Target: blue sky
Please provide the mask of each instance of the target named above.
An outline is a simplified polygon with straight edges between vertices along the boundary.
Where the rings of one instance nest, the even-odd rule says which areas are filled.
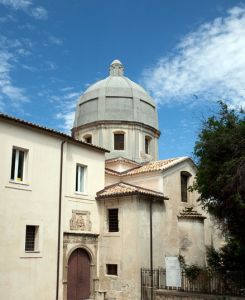
[[[245,106],[245,2],[232,0],[156,0],[152,1],[140,0],[72,0],[68,1],[0,0],[0,111],[49,127],[66,132],[71,126],[76,102],[79,95],[92,83],[107,76],[109,64],[116,58],[121,60],[125,67],[125,75],[144,86],[158,103],[160,129],[162,133],[159,143],[159,159],[185,155],[192,156],[193,146],[204,117],[216,111],[216,100],[223,99],[232,107]]]

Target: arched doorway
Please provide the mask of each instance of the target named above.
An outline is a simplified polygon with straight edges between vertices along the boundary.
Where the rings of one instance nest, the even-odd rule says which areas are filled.
[[[69,258],[68,265],[67,289],[67,300],[81,300],[88,299],[90,295],[90,258],[88,254],[84,249],[79,248],[72,252]]]

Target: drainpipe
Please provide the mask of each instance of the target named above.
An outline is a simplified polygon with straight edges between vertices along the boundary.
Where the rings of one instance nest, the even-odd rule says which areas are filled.
[[[60,244],[61,226],[61,213],[62,195],[62,188],[63,170],[63,155],[64,145],[66,142],[66,140],[63,140],[60,147],[60,169],[59,188],[59,202],[58,221],[58,236],[57,241],[58,239],[57,246],[57,267],[56,286],[56,300],[58,300],[59,294],[59,283],[60,261]]]
[[[150,200],[150,211],[149,209],[150,213],[150,265],[151,281],[151,300],[153,300],[153,239],[152,234],[153,236],[152,231],[152,201],[154,200]]]

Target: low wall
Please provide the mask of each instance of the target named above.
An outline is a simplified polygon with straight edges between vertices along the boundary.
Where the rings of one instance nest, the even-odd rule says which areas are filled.
[[[155,300],[244,300],[245,298],[243,297],[232,296],[218,295],[202,294],[196,293],[184,292],[169,290],[156,290],[155,293]]]

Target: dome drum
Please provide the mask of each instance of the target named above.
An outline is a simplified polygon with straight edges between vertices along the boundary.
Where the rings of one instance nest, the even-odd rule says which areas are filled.
[[[98,145],[110,150],[110,153],[106,153],[106,157],[107,159],[121,156],[126,157],[138,162],[147,161],[151,160],[158,156],[158,140],[160,133],[158,130],[152,130],[152,128],[146,125],[146,127],[140,123],[126,122],[110,122],[103,121],[99,122],[94,122],[81,127],[79,130],[73,129],[73,136],[77,139],[82,140],[86,142],[87,137],[91,135],[92,143]],[[123,134],[123,148],[119,149],[115,147],[115,134]],[[148,146],[148,148],[146,152],[146,142]]]

